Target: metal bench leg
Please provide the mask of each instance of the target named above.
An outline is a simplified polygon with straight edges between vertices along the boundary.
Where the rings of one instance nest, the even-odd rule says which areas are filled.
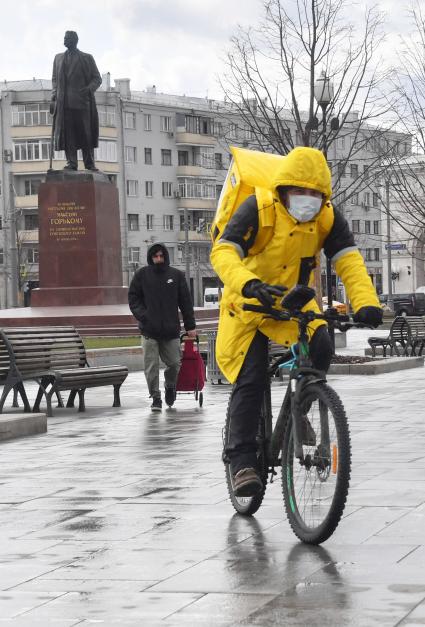
[[[85,388],[83,388],[78,390],[79,402],[78,412],[84,412],[85,410],[85,401],[84,397],[85,393]]]
[[[64,403],[60,391],[56,391],[57,405],[58,408],[62,408],[64,407]]]
[[[115,384],[113,385],[114,391],[114,398],[113,407],[119,407],[121,406],[120,399],[120,390],[121,384]]]
[[[33,412],[39,412],[40,407],[40,403],[42,399],[44,392],[44,390],[42,386],[40,384],[39,387],[36,398],[34,404],[33,408]]]
[[[19,407],[18,398],[18,391],[16,385],[13,389],[13,398],[12,407]]]
[[[70,408],[75,406],[74,405],[75,398],[77,394],[77,390],[73,389],[75,390],[71,390],[70,392],[66,406],[66,407]]]
[[[0,413],[2,412],[5,401],[8,395],[12,388],[8,385],[5,384],[4,386],[0,400]]]
[[[26,394],[23,382],[20,382],[15,386],[14,391],[15,394],[15,387],[17,393],[19,392],[20,395],[24,405],[24,411],[27,412],[31,412],[31,407]]]

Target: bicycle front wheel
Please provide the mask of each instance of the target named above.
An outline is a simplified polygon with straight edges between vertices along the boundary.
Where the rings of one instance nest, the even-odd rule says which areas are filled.
[[[312,383],[304,388],[301,399],[302,412],[308,419],[315,433],[315,445],[310,436],[309,446],[303,445],[304,459],[301,461],[294,456],[293,427],[292,420],[288,420],[284,434],[282,450],[282,487],[287,515],[291,526],[296,536],[305,543],[319,544],[330,537],[340,521],[345,505],[349,487],[351,464],[351,452],[350,437],[346,414],[340,399],[333,389],[323,383]]]

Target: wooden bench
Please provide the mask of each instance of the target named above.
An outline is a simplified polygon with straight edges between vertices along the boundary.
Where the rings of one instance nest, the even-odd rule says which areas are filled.
[[[372,356],[376,356],[376,347],[382,347],[384,357],[387,357],[387,349],[391,357],[394,353],[398,356],[404,356],[421,355],[425,344],[425,322],[423,318],[419,316],[397,316],[392,323],[388,337],[369,337],[368,342],[372,350]]]
[[[70,391],[66,407],[73,407],[77,393],[79,398],[79,411],[85,411],[84,395],[86,388],[112,385],[114,390],[113,407],[120,407],[119,389],[129,373],[127,367],[119,365],[96,367],[90,367],[87,361],[85,349],[81,337],[74,327],[17,327],[0,329],[0,379],[3,379],[3,390],[0,400],[0,414],[3,409],[4,403],[9,393],[14,389],[14,394],[19,393],[24,404],[25,411],[31,411],[24,385],[25,380],[35,380],[39,386],[37,395],[33,408],[33,412],[38,412],[43,395],[46,399],[48,416],[52,416],[52,395],[58,396],[59,406],[63,406],[60,395],[60,391]]]

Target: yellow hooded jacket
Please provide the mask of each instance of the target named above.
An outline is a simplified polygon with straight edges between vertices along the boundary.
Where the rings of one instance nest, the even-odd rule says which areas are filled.
[[[318,262],[321,249],[332,259],[337,273],[343,281],[354,312],[364,306],[380,306],[375,290],[346,221],[331,205],[331,176],[326,160],[320,151],[312,148],[298,147],[282,158],[281,166],[270,186],[274,201],[275,221],[273,237],[259,253],[254,245],[259,231],[258,207],[255,195],[251,196],[241,204],[228,223],[220,239],[213,244],[211,255],[211,263],[225,286],[220,305],[220,315],[216,349],[217,362],[227,379],[233,383],[236,379],[257,329],[273,340],[288,347],[297,340],[298,325],[295,321],[281,322],[265,318],[262,314],[242,311],[243,302],[259,303],[256,299],[247,299],[242,296],[242,289],[249,280],[258,279],[266,283],[285,285],[290,289],[301,281],[313,285],[314,275],[309,269],[306,277],[302,278],[309,261],[314,257]],[[311,222],[300,223],[295,220],[281,203],[277,189],[281,186],[295,186],[318,190],[324,195],[325,201],[318,215]],[[312,300],[303,309],[320,311],[316,301]],[[311,335],[317,327],[326,323],[314,320],[309,327]]]

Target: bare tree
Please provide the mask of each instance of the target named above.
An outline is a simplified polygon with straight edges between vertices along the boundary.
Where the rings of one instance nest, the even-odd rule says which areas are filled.
[[[226,62],[226,71],[220,82],[227,103],[226,120],[226,141],[235,144],[235,120],[240,120],[250,140],[261,150],[285,154],[296,145],[313,146],[323,149],[325,140],[333,173],[335,204],[342,206],[350,197],[374,182],[374,172],[383,159],[392,155],[401,139],[397,133],[388,141],[392,124],[389,115],[395,105],[384,86],[390,79],[378,57],[382,34],[383,17],[375,8],[366,10],[362,27],[357,30],[347,16],[353,5],[345,0],[264,0],[264,14],[262,22],[258,26],[246,29],[240,28],[232,39]],[[319,130],[318,107],[314,97],[314,83],[322,72],[333,81],[334,97],[327,109],[330,130],[326,134]],[[351,180],[341,185],[346,166],[354,161],[363,165]],[[331,147],[342,138],[347,139],[344,149],[337,151]]]
[[[392,78],[398,98],[398,128],[413,138],[414,155],[400,160],[393,157],[389,160],[386,175],[389,182],[392,199],[396,201],[391,206],[390,212],[394,221],[410,236],[421,240],[425,239],[425,63],[425,10],[419,0],[415,0],[407,11],[410,19],[409,39],[403,39],[400,46],[399,65]]]

